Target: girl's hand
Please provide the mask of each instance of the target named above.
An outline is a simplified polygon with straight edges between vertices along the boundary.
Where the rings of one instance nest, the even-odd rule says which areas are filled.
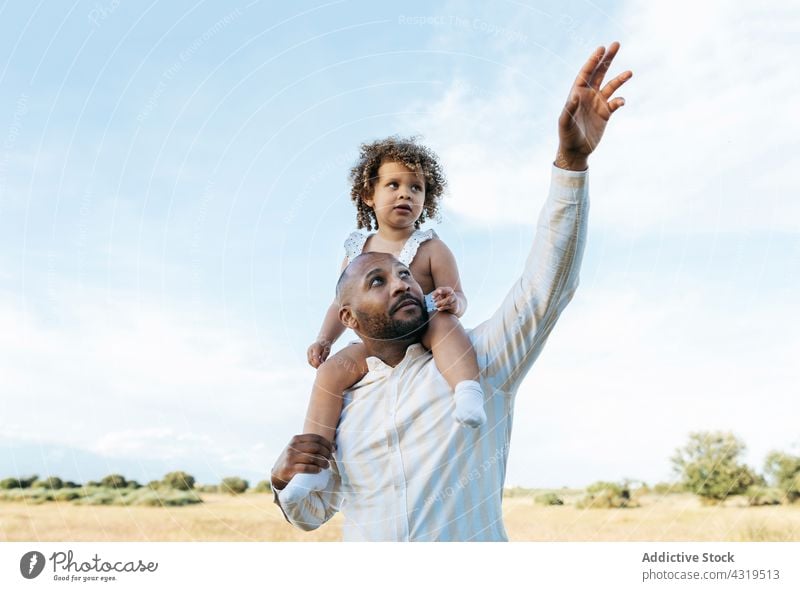
[[[450,287],[438,287],[432,294],[433,299],[437,307],[437,311],[444,312],[448,312],[456,315],[458,311],[458,300],[454,290]]]
[[[310,345],[307,352],[307,360],[312,367],[317,368],[327,359],[330,353],[332,342],[326,339],[319,339]]]

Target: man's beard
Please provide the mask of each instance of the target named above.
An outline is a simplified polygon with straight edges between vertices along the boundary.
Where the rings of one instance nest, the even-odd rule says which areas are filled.
[[[360,332],[363,336],[375,340],[406,340],[412,337],[420,338],[424,333],[430,316],[424,306],[420,308],[421,313],[417,318],[401,320],[388,315],[378,317],[360,313],[355,311],[360,327]]]

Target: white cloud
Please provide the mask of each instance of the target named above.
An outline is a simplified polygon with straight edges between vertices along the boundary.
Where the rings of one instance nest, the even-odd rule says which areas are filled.
[[[128,429],[121,431],[105,433],[96,441],[92,444],[92,451],[101,455],[119,458],[139,459],[143,457],[156,457],[166,460],[183,459],[199,450],[214,450],[214,442],[212,438],[206,435],[187,433],[179,433],[170,428],[146,428],[142,429]]]
[[[301,424],[313,373],[270,344],[270,335],[257,335],[238,326],[225,325],[215,312],[136,294],[89,289],[75,289],[67,284],[57,286],[58,300],[50,303],[57,321],[43,319],[40,308],[6,297],[0,297],[0,374],[4,375],[0,403],[0,435],[11,441],[69,446],[111,458],[174,460],[175,465],[210,464],[234,472],[237,468],[264,472],[290,436]]]
[[[619,8],[622,48],[610,73],[633,69],[635,77],[618,92],[628,103],[612,119],[602,145],[592,159],[593,222],[630,234],[651,232],[797,230],[800,204],[794,197],[794,172],[800,165],[800,154],[795,148],[800,128],[800,119],[794,116],[796,99],[795,60],[800,40],[789,32],[800,27],[800,9],[789,1],[778,7],[748,3],[732,9],[728,3],[717,1],[678,8],[674,4],[633,2]],[[420,106],[430,114],[415,123],[447,163],[453,197],[447,206],[479,224],[528,222],[539,204],[530,200],[546,188],[546,175],[557,141],[555,122],[573,76],[593,46],[578,40],[585,46],[563,58],[567,63],[524,49],[497,68],[497,77],[477,89],[462,80],[454,81],[435,104]]]
[[[676,447],[685,444],[689,431],[732,430],[749,446],[746,460],[760,470],[766,452],[775,448],[787,450],[797,442],[795,385],[800,377],[800,371],[793,360],[800,356],[800,339],[787,321],[793,314],[793,304],[770,297],[759,315],[737,316],[737,302],[719,301],[719,287],[709,283],[684,296],[668,296],[656,301],[652,295],[604,287],[581,291],[559,322],[543,354],[519,391],[509,472],[510,483],[549,485],[582,485],[598,479],[640,478],[652,482],[671,477],[669,458]]]

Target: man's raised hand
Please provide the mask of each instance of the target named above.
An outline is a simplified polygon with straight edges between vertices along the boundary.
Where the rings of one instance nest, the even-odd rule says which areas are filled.
[[[574,170],[586,170],[588,157],[600,141],[611,114],[625,104],[623,97],[611,98],[615,91],[633,76],[631,71],[625,71],[611,80],[600,89],[602,82],[620,46],[619,42],[613,42],[607,49],[600,47],[594,52],[580,70],[571,89],[565,105],[559,118],[559,147],[555,162],[558,167]]]

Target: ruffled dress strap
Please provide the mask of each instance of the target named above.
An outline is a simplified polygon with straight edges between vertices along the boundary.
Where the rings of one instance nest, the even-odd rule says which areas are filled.
[[[362,253],[365,244],[369,236],[369,235],[359,231],[353,231],[347,238],[344,243],[348,263]]]
[[[413,260],[421,244],[427,241],[439,237],[433,229],[429,229],[427,230],[416,230],[408,239],[400,253],[398,258],[404,265],[409,266]]]

